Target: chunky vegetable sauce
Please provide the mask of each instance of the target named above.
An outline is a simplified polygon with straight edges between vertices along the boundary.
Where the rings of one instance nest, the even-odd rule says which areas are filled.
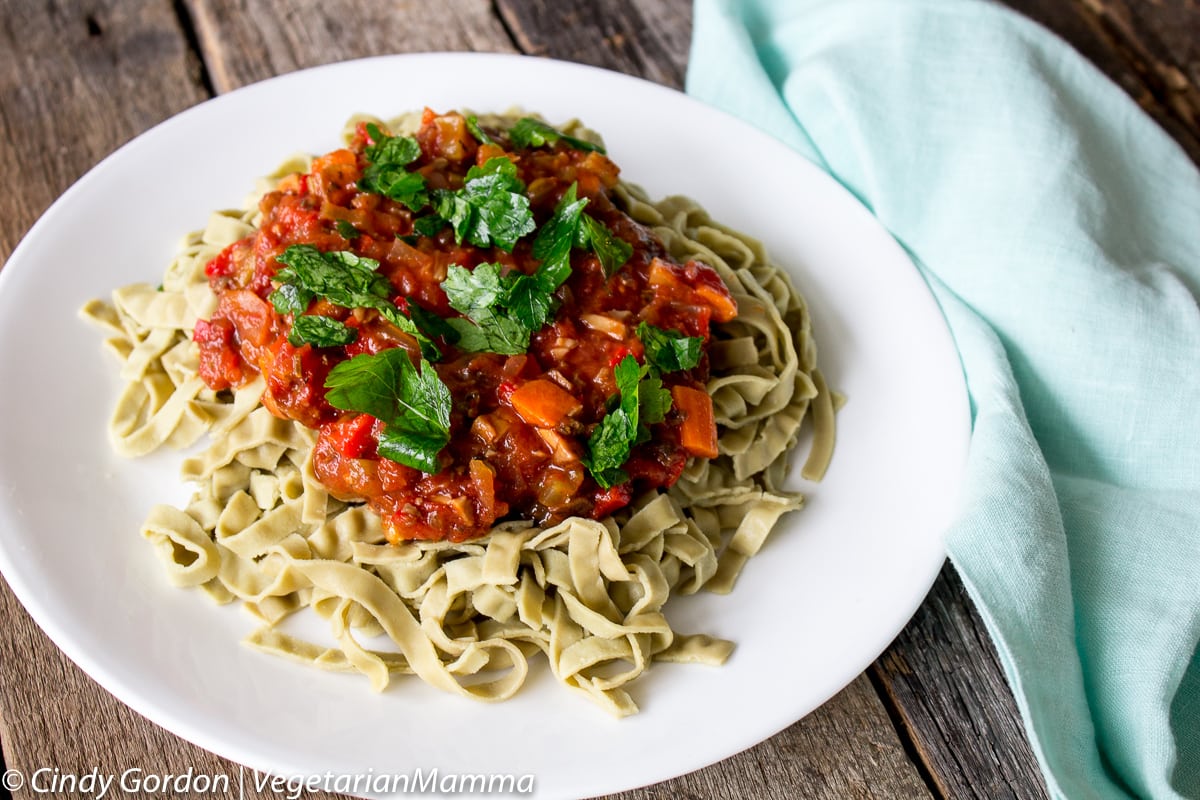
[[[710,324],[732,320],[737,308],[717,273],[700,262],[672,263],[661,241],[612,202],[619,170],[603,152],[539,124],[524,131],[481,128],[472,118],[426,111],[419,131],[407,141],[362,124],[350,145],[313,160],[309,173],[289,176],[261,199],[261,227],[211,260],[205,271],[219,300],[214,315],[195,326],[203,380],[217,391],[243,385],[261,374],[266,381],[262,402],[272,413],[318,430],[312,469],[337,497],[364,500],[381,515],[390,539],[470,540],[509,517],[550,524],[570,516],[601,518],[629,503],[635,493],[674,484],[689,457],[717,456],[712,404],[705,390]],[[394,350],[408,356],[403,367],[383,354]]]

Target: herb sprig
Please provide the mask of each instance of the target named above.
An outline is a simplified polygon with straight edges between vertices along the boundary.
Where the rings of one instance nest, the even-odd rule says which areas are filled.
[[[368,163],[357,183],[361,191],[382,194],[405,205],[413,211],[419,211],[429,203],[429,195],[425,189],[425,178],[421,173],[407,170],[407,166],[418,159],[421,154],[420,146],[415,138],[407,136],[389,136],[373,123],[368,123],[365,128],[373,143],[365,148],[363,154]]]
[[[587,151],[605,152],[604,148],[598,144],[571,136],[560,131],[544,122],[531,117],[525,117],[518,120],[509,131],[509,138],[513,145],[519,148],[551,146],[562,140],[575,149]]]
[[[279,286],[267,297],[279,315],[293,314],[293,322],[288,341],[295,346],[310,344],[320,347],[350,344],[357,339],[357,331],[338,320],[304,313],[314,299],[319,297],[344,308],[374,308],[391,323],[416,339],[425,358],[436,361],[442,357],[432,339],[442,332],[426,329],[415,319],[401,312],[389,298],[394,290],[387,278],[378,272],[379,262],[347,251],[322,252],[312,245],[291,245],[275,258],[285,266],[276,272],[274,279]],[[427,317],[421,317],[430,328],[434,327]],[[410,316],[415,306],[409,304]]]
[[[525,184],[518,176],[516,165],[506,157],[498,156],[489,159],[481,166],[473,166],[468,170],[462,188],[457,190],[434,189],[431,200],[435,215],[454,229],[456,242],[461,243],[464,239],[475,246],[483,248],[494,246],[511,253],[520,238],[534,230],[536,225],[530,206],[530,198],[524,194]],[[430,226],[437,222],[426,222],[422,225]]]
[[[646,363],[639,365],[634,355],[627,355],[614,367],[614,376],[617,386],[616,405],[602,419],[589,438],[583,462],[597,483],[605,489],[628,480],[628,475],[622,468],[630,456],[633,447],[652,438],[648,426],[662,422],[672,407],[672,395],[662,384],[661,374],[694,368],[699,362],[702,338],[685,336],[677,331],[660,328],[641,322],[636,332],[644,347]]]
[[[389,348],[374,354],[362,354],[334,366],[326,378],[326,400],[338,409],[368,414],[384,422],[377,449],[380,456],[434,475],[440,470],[439,454],[449,441],[452,398],[449,390],[428,360],[421,359],[419,371],[404,348]]]
[[[616,407],[607,413],[589,438],[583,461],[597,483],[605,489],[628,480],[628,475],[622,468],[628,460],[634,445],[649,439],[648,425],[662,422],[671,406],[671,394],[663,387],[660,377],[650,375],[650,366],[639,364],[632,355],[627,355],[613,369],[618,391]]]

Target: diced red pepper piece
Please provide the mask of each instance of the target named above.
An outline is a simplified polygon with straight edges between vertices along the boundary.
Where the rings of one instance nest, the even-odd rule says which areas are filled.
[[[630,483],[622,483],[598,492],[595,496],[592,514],[593,519],[602,519],[629,504],[632,498]]]
[[[328,439],[343,456],[354,459],[362,458],[377,445],[373,432],[375,418],[367,414],[360,414],[355,416],[344,418],[326,427],[325,432]]]

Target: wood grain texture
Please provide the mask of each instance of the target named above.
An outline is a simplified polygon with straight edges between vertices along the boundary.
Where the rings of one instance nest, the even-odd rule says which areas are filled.
[[[197,82],[198,62],[187,47],[169,0],[103,1],[84,6],[74,3],[8,3],[0,18],[0,172],[10,190],[3,193],[0,221],[0,258],[6,259],[23,233],[60,193],[104,156],[145,129],[206,97]],[[143,83],[146,74],[156,75],[153,83]]]
[[[602,2],[587,0],[497,0],[497,8],[523,53],[583,63],[627,73],[678,88],[683,87],[691,30],[691,0],[660,0],[656,2],[638,2],[634,0],[606,0]]]
[[[6,765],[29,775],[36,769],[57,767],[61,774],[83,775],[94,769],[105,775],[155,775],[193,773],[227,777],[232,790],[227,796],[249,800],[278,800],[280,793],[256,789],[253,772],[188,743],[143,718],[102,689],[57,649],[25,614],[5,582],[0,589],[0,617],[6,621],[0,641],[0,664],[4,664],[0,734]],[[39,794],[26,787],[11,794],[14,800],[54,797],[81,797],[85,795],[61,793]],[[340,800],[340,795],[310,792],[304,796],[316,800]],[[106,797],[141,798],[146,794],[112,790]]]
[[[421,0],[392,0],[388,2],[361,2],[355,0],[183,0],[193,20],[197,39],[213,86],[219,93],[298,69],[355,58],[404,52],[440,51],[515,52],[513,44],[487,0],[440,0],[431,4]]]
[[[994,647],[983,624],[952,567],[947,564],[925,602],[903,632],[872,667],[870,673],[911,741],[940,797],[988,800],[1038,800],[1048,796]]]
[[[870,800],[877,797],[902,800],[933,797],[890,726],[880,721],[886,714],[867,676],[860,676],[830,702],[776,736],[744,752],[708,768],[645,789],[608,796],[610,800],[698,800],[702,798],[753,798],[757,800]]]

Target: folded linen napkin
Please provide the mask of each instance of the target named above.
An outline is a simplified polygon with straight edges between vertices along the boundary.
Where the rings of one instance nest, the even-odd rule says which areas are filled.
[[[1005,8],[976,0],[696,0],[688,92],[764,128],[824,168],[860,199],[908,251],[935,293],[959,348],[972,402],[973,425],[964,511],[947,536],[947,550],[994,639],[1052,795],[1071,798],[1200,797],[1200,310],[1200,176],[1185,154],[1114,85],[1058,38]]]

